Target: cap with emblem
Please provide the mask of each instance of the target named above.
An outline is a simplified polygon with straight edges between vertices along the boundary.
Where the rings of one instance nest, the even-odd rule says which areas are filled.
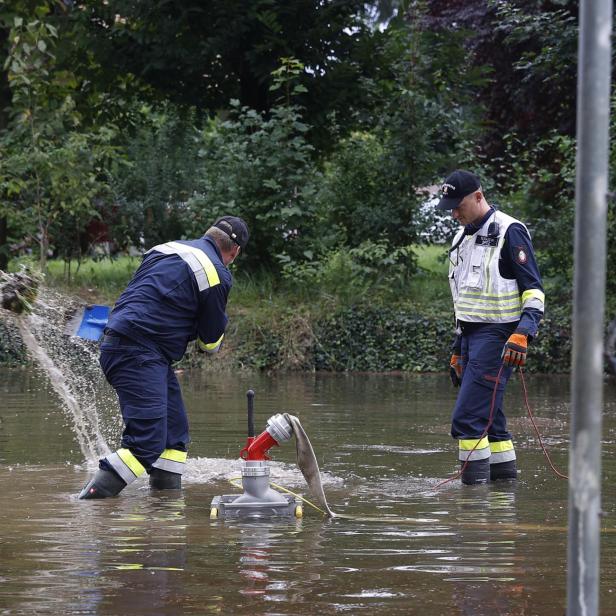
[[[479,189],[481,185],[478,177],[472,173],[462,170],[456,170],[449,175],[442,186],[442,195],[436,209],[443,210],[450,210],[458,207],[461,201],[468,195]]]
[[[217,219],[213,224],[213,226],[218,228],[225,232],[230,238],[244,250],[247,244],[249,238],[249,234],[247,226],[244,220],[240,217],[228,216],[224,216]]]

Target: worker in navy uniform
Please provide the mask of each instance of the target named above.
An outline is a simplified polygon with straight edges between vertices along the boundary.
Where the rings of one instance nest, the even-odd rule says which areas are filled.
[[[461,477],[464,484],[484,483],[490,480],[517,478],[516,454],[503,409],[505,386],[514,368],[525,364],[528,344],[536,336],[544,311],[544,292],[529,233],[524,224],[486,202],[478,176],[467,171],[455,170],[445,181],[437,209],[451,211],[452,217],[462,225],[454,238],[449,254],[449,279],[456,317],[456,333],[450,365],[450,374],[454,385],[460,388],[453,413],[451,435],[458,440],[460,462],[464,468]],[[493,394],[499,372],[492,420],[488,428]]]
[[[175,241],[155,246],[146,253],[140,266],[112,310],[101,345],[100,363],[107,379],[117,393],[125,426],[120,449],[100,460],[97,472],[78,497],[84,499],[103,498],[115,495],[145,472],[149,474],[149,485],[155,489],[176,489],[181,487],[181,478],[185,465],[189,440],[189,427],[179,385],[171,364],[183,356],[190,341],[196,340],[199,349],[207,353],[216,353],[222,342],[227,321],[225,310],[233,279],[228,267],[247,244],[249,234],[245,222],[239,217],[225,216],[216,221],[199,240]]]

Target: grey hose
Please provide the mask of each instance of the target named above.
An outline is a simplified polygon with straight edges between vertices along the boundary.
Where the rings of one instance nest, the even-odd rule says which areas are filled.
[[[319,468],[313,448],[298,418],[285,412],[285,416],[291,425],[295,434],[296,440],[297,463],[306,481],[311,492],[325,512],[333,519],[337,515],[330,509],[325,496],[321,480]]]

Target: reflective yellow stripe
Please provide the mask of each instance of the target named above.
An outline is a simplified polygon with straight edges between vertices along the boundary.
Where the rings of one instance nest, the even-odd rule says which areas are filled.
[[[459,297],[469,297],[474,299],[495,300],[519,300],[519,292],[501,293],[502,294],[494,293],[488,293],[481,291],[474,292],[469,290],[465,290],[460,292]]]
[[[459,445],[459,449],[467,451],[474,449],[483,449],[489,446],[488,438],[484,436],[481,440],[477,439],[461,439],[458,441]]]
[[[221,344],[224,337],[224,332],[219,339],[215,342],[211,343],[205,343],[200,339],[198,339],[198,343],[200,347],[203,351],[210,352],[215,351]]]
[[[162,246],[168,247],[177,254],[181,256],[182,252],[189,253],[193,255],[198,260],[206,275],[210,287],[214,286],[220,283],[220,280],[218,274],[214,265],[207,255],[201,250],[195,247],[177,242],[168,242]],[[155,250],[160,247],[154,247]]]
[[[141,464],[135,457],[128,449],[120,449],[116,452],[120,458],[133,473],[135,476],[139,476],[145,472],[145,468]]]
[[[519,304],[515,306],[497,306],[483,307],[479,305],[473,306],[467,303],[461,302],[455,305],[458,311],[474,314],[516,314],[520,315],[521,309]]]
[[[509,319],[514,320],[520,316],[521,312],[521,305],[519,293],[515,292],[509,292],[501,294],[490,294],[481,292],[461,291],[455,303],[455,308],[456,314],[462,321],[467,317],[475,317],[481,319]]]
[[[513,450],[514,448],[513,444],[511,440],[496,442],[490,442],[489,446],[492,453],[498,453]]]
[[[165,449],[161,455],[160,458],[169,460],[179,462],[185,463],[187,458],[187,452],[183,451],[176,450],[170,449]]]
[[[522,297],[522,302],[523,304],[528,300],[533,298],[538,299],[542,302],[545,302],[545,294],[539,290],[535,289],[530,289],[523,292]]]
[[[219,277],[215,267],[212,262],[203,251],[197,250],[194,253],[196,257],[197,257],[203,268],[209,281],[210,287],[214,286],[220,283]]]

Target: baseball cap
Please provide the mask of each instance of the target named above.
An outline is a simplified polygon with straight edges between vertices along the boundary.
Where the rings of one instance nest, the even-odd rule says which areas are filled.
[[[481,185],[478,177],[472,173],[462,170],[456,170],[448,176],[442,186],[442,196],[435,209],[442,210],[450,210],[458,207],[461,201],[468,195],[479,189]]]
[[[230,238],[244,250],[248,242],[249,234],[247,226],[245,222],[242,218],[233,216],[222,216],[213,223],[213,226],[218,228],[225,232]]]

